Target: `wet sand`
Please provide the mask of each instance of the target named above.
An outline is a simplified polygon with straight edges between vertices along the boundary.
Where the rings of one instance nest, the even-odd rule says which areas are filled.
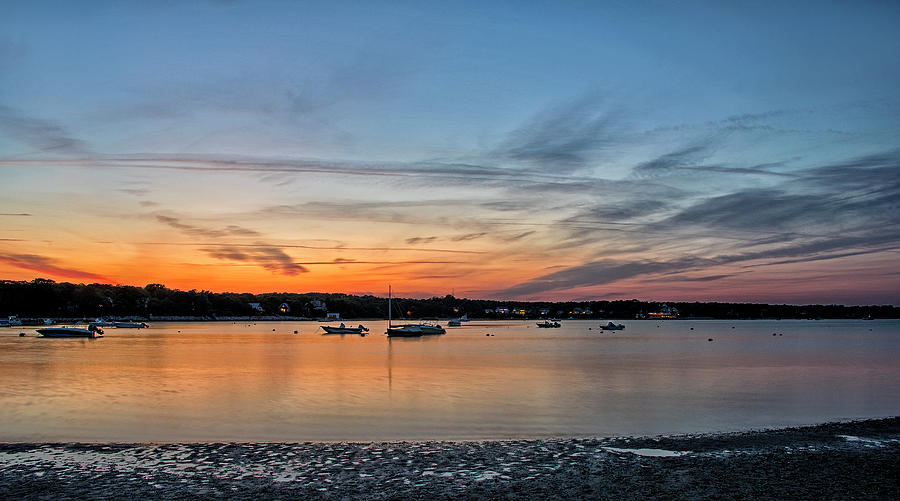
[[[721,434],[595,439],[521,440],[472,442],[291,443],[111,444],[0,444],[0,499],[518,499],[625,499],[648,498],[683,499],[900,499],[900,417],[805,427]]]

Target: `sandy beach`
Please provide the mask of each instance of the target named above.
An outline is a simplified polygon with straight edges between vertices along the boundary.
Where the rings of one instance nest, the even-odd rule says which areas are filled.
[[[654,498],[701,499],[900,499],[900,418],[823,424],[815,426],[734,433],[656,437],[448,442],[308,443],[50,444],[0,444],[0,498],[7,499],[448,499],[589,499]]]

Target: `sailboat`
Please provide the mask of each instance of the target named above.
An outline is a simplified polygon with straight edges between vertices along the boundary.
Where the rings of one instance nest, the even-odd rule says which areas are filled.
[[[419,337],[425,334],[425,333],[419,326],[411,325],[392,326],[391,290],[389,285],[388,306],[388,327],[386,333],[389,337]]]

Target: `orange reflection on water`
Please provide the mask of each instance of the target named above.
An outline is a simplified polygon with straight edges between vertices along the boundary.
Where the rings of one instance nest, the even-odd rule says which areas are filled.
[[[97,340],[20,338],[10,329],[0,331],[0,420],[4,423],[0,441],[291,441],[324,440],[466,439],[685,432],[822,421],[829,418],[879,415],[896,411],[900,395],[894,383],[900,373],[891,356],[899,345],[894,325],[866,322],[829,329],[827,322],[777,323],[787,336],[773,338],[766,322],[737,324],[706,322],[630,322],[625,331],[614,334],[586,330],[591,321],[565,321],[562,329],[539,329],[527,322],[468,324],[445,335],[393,340],[383,336],[384,322],[368,322],[371,335],[323,336],[318,323],[159,323],[147,330],[107,329],[107,336]]]

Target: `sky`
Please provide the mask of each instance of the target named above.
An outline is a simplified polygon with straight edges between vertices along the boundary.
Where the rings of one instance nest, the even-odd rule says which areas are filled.
[[[166,285],[171,288],[244,292],[338,292],[385,295],[389,283],[401,295],[536,300],[730,301],[779,303],[900,304],[900,4],[892,1],[830,2],[669,1],[517,2],[18,1],[0,1],[0,279]]]

